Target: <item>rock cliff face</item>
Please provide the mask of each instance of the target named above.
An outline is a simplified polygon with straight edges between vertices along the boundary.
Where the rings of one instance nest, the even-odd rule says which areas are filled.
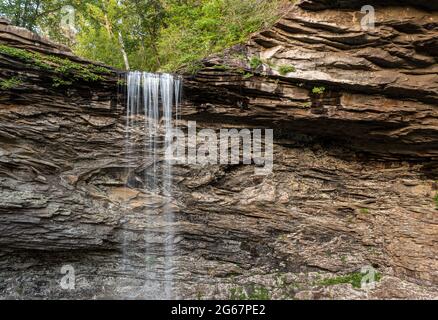
[[[225,54],[210,58],[205,63],[206,67],[188,84],[191,100],[207,103],[218,103],[224,107],[209,108],[207,112],[213,116],[232,118],[239,122],[253,122],[257,124],[267,124],[293,131],[347,143],[361,151],[387,159],[417,160],[437,162],[436,129],[438,125],[436,116],[437,94],[437,14],[423,11],[409,7],[376,7],[376,29],[368,31],[361,30],[361,11],[342,11],[338,10],[308,11],[297,6],[272,28],[253,36],[249,45],[234,48]],[[238,68],[244,70],[247,80],[243,81]],[[257,67],[249,72],[251,58]],[[204,95],[208,89],[212,96]]]
[[[159,298],[167,274],[172,274],[175,298],[224,298],[245,295],[276,298],[437,298],[437,219],[438,107],[437,49],[438,21],[437,8],[428,1],[405,2],[417,7],[377,6],[375,30],[361,30],[361,1],[303,1],[288,12],[273,28],[254,35],[247,45],[241,45],[203,61],[197,73],[185,77],[182,122],[195,119],[200,127],[274,128],[274,171],[266,176],[255,176],[253,165],[174,166],[173,171],[173,200],[169,203],[141,183],[155,160],[157,166],[162,166],[162,154],[153,159],[144,156],[141,148],[125,148],[125,104],[122,74],[78,58],[68,50],[0,20],[0,296],[4,298],[30,297],[119,298]],[[363,266],[374,266],[382,278],[372,290],[357,289],[357,273]],[[62,265],[72,265],[76,271],[75,290],[64,290],[60,285]],[[162,207],[172,208],[177,219],[168,222]],[[141,140],[146,133],[139,126],[129,133]],[[164,243],[173,243],[174,251],[165,253]],[[173,268],[166,267],[165,259],[171,254]],[[170,223],[174,232],[166,232]]]

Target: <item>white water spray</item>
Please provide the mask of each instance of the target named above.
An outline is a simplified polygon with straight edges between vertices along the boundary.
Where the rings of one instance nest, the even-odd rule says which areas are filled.
[[[179,77],[168,74],[155,74],[137,71],[128,73],[126,81],[127,85],[126,129],[126,156],[129,168],[132,163],[137,163],[138,157],[141,156],[151,162],[141,178],[145,194],[153,193],[158,194],[165,199],[165,203],[161,208],[162,221],[165,221],[161,231],[164,235],[161,245],[164,256],[163,265],[153,270],[162,270],[157,274],[151,275],[151,280],[145,284],[145,288],[146,298],[158,298],[154,296],[149,296],[159,291],[162,297],[167,299],[176,298],[173,292],[174,246],[174,231],[173,227],[174,217],[170,204],[172,199],[172,167],[170,163],[164,160],[164,152],[171,141],[167,138],[172,136],[172,131],[180,113],[180,105],[182,81]],[[150,263],[152,257],[150,244],[157,242],[157,238],[146,231],[144,236],[145,244],[145,259]],[[128,245],[125,231],[124,258],[123,265],[129,265],[127,249]],[[134,183],[138,183],[138,177],[130,171],[127,183],[129,187],[133,187],[130,180],[137,179]],[[144,221],[148,227],[151,221]],[[147,220],[148,215],[146,211],[145,218]],[[142,130],[141,135],[137,130]]]

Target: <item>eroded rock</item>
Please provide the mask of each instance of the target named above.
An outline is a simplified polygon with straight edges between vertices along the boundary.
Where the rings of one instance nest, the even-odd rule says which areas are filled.
[[[126,148],[124,99],[116,71],[107,72],[100,81],[53,87],[53,76],[12,56],[0,54],[0,79],[19,75],[22,84],[0,91],[0,297],[5,298],[159,298],[168,273],[173,277],[175,298],[223,298],[267,295],[273,299],[392,298],[413,298],[428,299],[437,297],[437,209],[433,199],[437,192],[436,176],[437,146],[437,99],[436,56],[432,45],[436,35],[436,12],[407,7],[382,7],[378,13],[378,22],[376,31],[364,32],[357,23],[357,6],[351,2],[348,10],[337,10],[343,1],[303,1],[300,7],[295,7],[274,27],[253,36],[249,44],[205,60],[205,66],[196,76],[186,76],[182,126],[188,120],[197,120],[200,127],[270,127],[275,129],[274,171],[266,176],[255,176],[253,166],[242,165],[178,166],[173,167],[173,188],[171,201],[144,183],[156,160],[156,168],[162,166],[163,154],[157,153],[155,159],[145,156],[142,145]],[[64,48],[0,20],[0,42],[9,46],[59,55],[89,65]],[[342,276],[358,273],[363,266],[373,266],[382,276],[375,288],[367,291],[342,282]],[[61,266],[71,264],[76,272],[76,290],[63,290],[59,283]],[[144,141],[146,134],[140,124],[129,133],[137,140]],[[263,62],[256,70],[248,70],[248,58],[258,56]],[[282,64],[296,69],[281,75],[278,69]],[[172,222],[163,212],[173,211],[176,219]],[[173,258],[172,270],[166,270],[166,259]],[[312,93],[313,87],[325,87],[322,94]],[[419,5],[432,6],[430,1],[415,1]],[[323,279],[336,279],[331,286]]]

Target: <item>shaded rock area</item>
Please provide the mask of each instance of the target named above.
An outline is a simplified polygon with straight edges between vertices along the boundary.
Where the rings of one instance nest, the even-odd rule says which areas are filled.
[[[233,298],[316,299],[437,298],[438,270],[437,184],[438,140],[438,91],[436,42],[438,17],[430,1],[415,1],[416,7],[378,7],[376,30],[362,31],[360,25],[360,1],[304,1],[290,10],[273,28],[254,35],[247,45],[237,46],[224,53],[206,58],[195,75],[186,75],[181,125],[196,119],[199,127],[274,128],[274,172],[265,176],[254,175],[254,165],[177,165],[172,168],[172,200],[149,188],[144,177],[150,176],[154,160],[158,168],[164,164],[162,152],[154,158],[144,154],[143,144],[126,145],[124,84],[118,72],[76,57],[66,48],[53,43],[0,20],[0,45],[41,53],[26,60],[20,51],[0,51],[0,297],[9,298],[160,298],[170,274],[175,298]],[[357,288],[356,276],[365,265],[377,269],[380,281],[368,290]],[[65,290],[60,285],[63,265],[73,265],[76,277],[75,290]],[[130,135],[141,142],[148,139],[141,120],[133,117]],[[58,67],[63,63],[52,56],[75,62],[65,74]],[[171,241],[174,252],[165,252],[164,246]],[[164,212],[173,211],[175,219],[170,221]],[[164,261],[171,255],[171,267]]]

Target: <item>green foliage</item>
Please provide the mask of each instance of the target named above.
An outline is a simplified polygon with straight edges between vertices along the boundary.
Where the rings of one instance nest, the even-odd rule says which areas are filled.
[[[369,209],[367,208],[360,208],[360,213],[364,214],[368,214],[369,213]]]
[[[52,85],[53,87],[68,86],[72,84],[72,81],[64,80],[60,78],[56,77],[55,76],[52,80]]]
[[[1,80],[0,83],[0,88],[3,90],[7,90],[18,87],[19,86],[23,83],[22,82],[18,77],[10,77],[12,78]]]
[[[77,19],[80,31],[76,38],[75,52],[90,59],[100,61],[121,69],[142,69],[155,70],[160,67],[158,44],[160,32],[165,14],[163,1],[157,0],[102,0],[100,1],[78,1]]]
[[[250,292],[248,293],[241,287],[230,288],[230,292],[229,299],[232,300],[270,300],[271,296],[267,288],[260,286],[252,286],[248,291]]]
[[[98,73],[109,73],[110,71],[106,68],[99,66],[91,65],[84,65],[67,59],[52,55],[44,55],[40,53],[29,51],[22,49],[0,45],[0,54],[6,55],[22,61],[28,65],[44,70],[58,73],[63,76],[67,77],[68,76],[73,78],[90,82],[95,81],[103,80],[103,76]],[[60,84],[59,80],[54,80],[54,85]],[[69,82],[64,81],[64,85]]]
[[[326,88],[322,86],[320,87],[315,87],[312,89],[312,93],[315,94],[321,95],[325,92]]]
[[[438,209],[438,192],[437,192],[434,198],[436,209]]]
[[[81,33],[78,34],[76,38],[77,42],[73,49],[75,53],[93,61],[98,61],[120,69],[124,69],[123,61],[123,57],[118,47],[117,39],[112,39],[103,28],[96,29],[92,26],[84,26]]]
[[[161,64],[160,69],[164,71],[171,71],[178,70],[183,66],[200,59],[210,54],[218,52],[237,43],[245,41],[249,34],[272,24],[279,16],[278,7],[282,0],[262,0],[258,1],[248,0],[204,0],[198,1],[191,0],[187,1],[169,1],[168,11],[164,20],[164,26],[161,30],[158,45]]]
[[[242,53],[236,52],[231,54],[231,57],[239,61],[246,61],[247,59],[247,57]]]
[[[203,65],[202,63],[196,60],[192,61],[191,61],[184,65],[183,70],[184,68],[184,71],[192,75],[196,74],[198,71],[202,69]]]
[[[249,63],[251,68],[252,69],[256,69],[260,67],[263,63],[261,59],[255,56],[251,57],[251,58]]]
[[[112,73],[110,72],[112,71],[103,66],[93,65],[89,65],[88,68],[91,71],[95,73],[108,74]]]
[[[234,71],[241,75],[243,79],[248,79],[254,76],[254,74],[250,72],[243,68],[236,68],[232,71]]]
[[[11,19],[12,24],[35,31],[40,27],[44,25],[49,24],[56,14],[61,9],[63,5],[69,4],[75,1],[61,0],[0,0],[0,16],[3,15]]]
[[[122,86],[126,86],[127,84],[126,80],[124,79],[118,79],[117,84],[117,85]]]
[[[283,76],[289,74],[287,73],[295,72],[296,70],[294,66],[290,65],[281,65],[278,69],[278,70],[281,76],[282,74]]]
[[[127,68],[154,71],[174,71],[184,69],[191,73],[196,72],[199,66],[196,62],[208,55],[219,51],[246,40],[251,33],[269,26],[279,18],[280,12],[279,8],[286,0],[119,0],[0,0],[0,13],[12,19],[13,24],[25,27],[43,34],[58,42],[66,44],[73,48],[75,53],[91,60],[102,62],[120,69]],[[60,26],[60,22],[66,15],[62,8],[66,5],[74,7],[74,30],[66,29]]]
[[[27,62],[31,62],[34,58],[34,53],[25,50],[7,46],[5,45],[0,45],[0,54],[7,55],[14,58]]]
[[[361,281],[364,276],[365,275],[359,272],[355,272],[349,274],[332,278],[322,279],[324,280],[319,281],[317,284],[324,286],[329,286],[333,285],[349,283],[355,288],[360,288],[361,286]],[[380,273],[376,272],[375,275],[375,281],[380,281],[381,277]]]
[[[235,287],[237,288],[231,288],[230,290],[229,299],[232,300],[246,300],[247,298],[247,296],[243,288],[239,287]]]
[[[87,65],[85,66],[67,59],[54,56],[46,56],[45,59],[55,65],[52,67],[56,72],[65,76],[72,75],[77,78],[87,81],[94,81],[103,80],[102,76],[95,73],[95,67],[91,65]]]
[[[230,67],[229,66],[218,64],[220,65],[214,65],[212,68],[216,70],[218,70],[225,71],[230,69]]]

